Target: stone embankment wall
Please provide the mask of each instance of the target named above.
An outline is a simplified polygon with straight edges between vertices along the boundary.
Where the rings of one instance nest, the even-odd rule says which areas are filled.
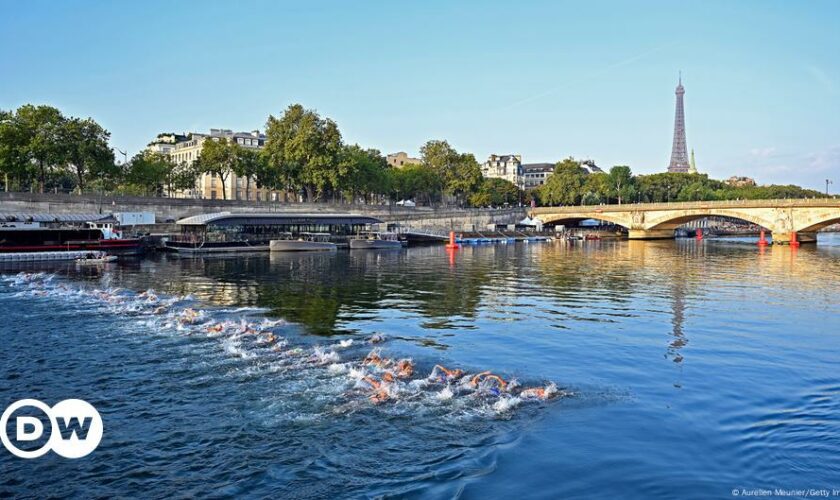
[[[386,222],[396,222],[413,227],[464,230],[483,229],[490,223],[511,223],[522,219],[526,214],[525,208],[491,209],[466,209],[417,207],[409,208],[390,205],[368,205],[321,203],[282,203],[222,200],[204,200],[140,197],[121,197],[84,195],[13,193],[0,193],[0,213],[101,213],[124,212],[153,212],[158,223],[200,214],[228,211],[233,212],[268,213],[272,212],[289,213],[353,213],[374,216]],[[159,225],[154,232],[166,232],[172,225]]]

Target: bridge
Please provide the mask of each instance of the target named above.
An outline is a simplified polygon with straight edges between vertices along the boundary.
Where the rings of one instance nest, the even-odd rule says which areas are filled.
[[[531,209],[528,214],[539,219],[546,225],[567,225],[587,219],[594,219],[609,222],[621,226],[627,230],[629,239],[674,239],[674,230],[679,226],[700,218],[718,216],[735,218],[761,226],[771,233],[775,243],[788,244],[794,232],[798,242],[816,242],[816,232],[830,225],[840,222],[840,198],[817,199],[749,200],[656,203],[586,206],[542,207]]]

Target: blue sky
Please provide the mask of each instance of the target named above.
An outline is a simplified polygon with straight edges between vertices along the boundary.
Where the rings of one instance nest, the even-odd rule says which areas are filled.
[[[717,178],[748,174],[762,183],[796,183],[824,190],[826,177],[840,184],[840,1],[578,2],[440,1],[232,2],[61,2],[0,0],[0,107],[10,109],[25,103],[48,103],[74,116],[92,116],[112,132],[112,145],[135,153],[161,131],[204,131],[210,128],[263,129],[268,114],[280,114],[289,103],[298,102],[336,120],[346,140],[389,152],[404,150],[414,155],[427,139],[444,139],[482,160],[490,153],[520,153],[525,162],[555,161],[570,155],[594,159],[602,167],[626,163],[639,173],[663,172],[669,160],[677,73],[683,70],[689,148],[695,149],[699,169]]]

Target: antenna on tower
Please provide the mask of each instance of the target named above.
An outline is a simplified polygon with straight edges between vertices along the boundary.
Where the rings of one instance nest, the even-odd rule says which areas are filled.
[[[679,85],[681,85],[681,70],[679,70]]]

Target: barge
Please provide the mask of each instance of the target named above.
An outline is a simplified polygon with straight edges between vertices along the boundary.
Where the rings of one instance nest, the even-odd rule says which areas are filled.
[[[338,248],[345,248],[349,246],[349,240],[355,235],[367,230],[373,225],[383,223],[379,219],[367,216],[350,214],[253,213],[242,213],[221,212],[188,217],[175,222],[181,229],[180,233],[170,237],[166,243],[166,248],[183,254],[198,254],[267,251],[272,250],[272,242],[311,241],[313,234],[318,234],[318,243],[328,243]],[[289,245],[282,243],[274,243],[275,251],[285,251]]]

